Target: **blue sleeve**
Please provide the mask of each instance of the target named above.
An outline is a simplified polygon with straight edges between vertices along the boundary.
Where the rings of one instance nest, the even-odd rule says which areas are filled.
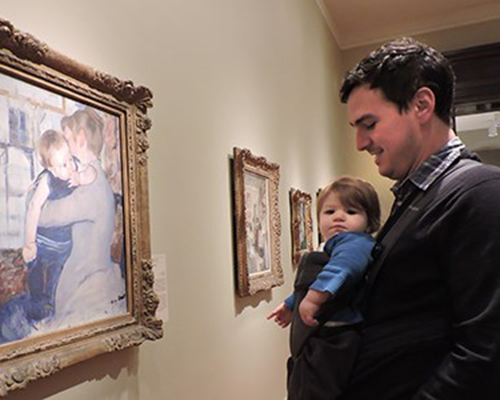
[[[363,277],[371,258],[371,254],[375,241],[370,235],[363,233],[344,232],[334,237],[333,247],[329,262],[325,266],[311,286],[309,287],[317,291],[334,293],[340,290],[347,290],[354,287]]]
[[[284,300],[286,306],[291,310],[293,310],[295,301],[295,295],[293,292],[289,297]]]

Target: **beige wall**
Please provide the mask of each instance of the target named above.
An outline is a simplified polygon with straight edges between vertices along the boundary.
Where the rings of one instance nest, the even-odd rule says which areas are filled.
[[[95,358],[31,385],[26,391],[15,393],[10,398],[81,400],[98,399],[129,400],[143,399],[194,400],[282,400],[285,396],[285,362],[288,351],[288,333],[264,318],[291,290],[293,275],[290,260],[290,226],[288,191],[292,186],[313,193],[340,171],[341,159],[335,155],[344,112],[337,99],[340,66],[338,50],[313,0],[177,0],[29,1],[3,0],[0,15],[71,57],[124,79],[149,87],[154,92],[154,107],[150,112],[154,125],[151,131],[150,172],[153,253],[166,255],[168,267],[169,320],[165,325],[165,338],[158,342],[147,343],[138,348]],[[280,206],[282,226],[282,260],[286,281],[284,286],[248,299],[235,299],[232,245],[232,226],[229,160],[234,145],[248,149],[281,165]]]

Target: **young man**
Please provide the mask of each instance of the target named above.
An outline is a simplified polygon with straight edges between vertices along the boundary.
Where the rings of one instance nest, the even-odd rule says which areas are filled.
[[[498,399],[500,395],[500,228],[500,170],[476,162],[450,127],[454,88],[454,75],[446,59],[434,49],[410,39],[403,39],[386,44],[369,55],[347,74],[340,92],[342,102],[347,103],[349,123],[355,128],[357,149],[372,154],[381,175],[394,179],[395,202],[389,218],[377,237],[381,250],[376,254],[360,300],[365,322],[357,360],[344,400],[421,400]]]

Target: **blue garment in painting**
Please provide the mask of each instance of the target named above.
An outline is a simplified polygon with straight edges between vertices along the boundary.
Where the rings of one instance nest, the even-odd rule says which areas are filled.
[[[38,227],[36,238],[37,254],[35,259],[28,264],[27,291],[11,299],[0,307],[0,344],[22,339],[31,334],[33,330],[33,324],[54,314],[55,293],[62,269],[71,251],[72,246],[71,225],[56,227]],[[45,169],[38,176],[34,183],[33,193],[37,188],[42,177],[46,176],[49,189],[49,194],[47,201],[60,199],[69,195],[75,188],[69,187],[69,183],[56,177],[49,171]]]
[[[28,288],[31,299],[31,303],[29,307],[28,316],[30,320],[37,321],[53,315],[54,311],[54,306],[55,292],[62,269],[68,257],[71,250],[71,226],[62,226],[60,227],[38,227],[36,236],[37,254],[36,258],[28,264]],[[69,187],[69,183],[56,177],[49,170],[43,170],[36,179],[34,186],[35,191],[42,176],[46,175],[48,179],[49,192],[48,201],[55,200],[65,197],[73,191],[76,187]]]

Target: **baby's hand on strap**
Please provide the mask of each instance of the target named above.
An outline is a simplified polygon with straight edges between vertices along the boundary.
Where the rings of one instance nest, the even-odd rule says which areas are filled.
[[[307,294],[302,301],[299,306],[299,313],[303,322],[308,326],[317,326],[318,322],[315,317],[320,307],[331,295],[330,293],[326,292],[321,292],[314,290],[310,289]]]

